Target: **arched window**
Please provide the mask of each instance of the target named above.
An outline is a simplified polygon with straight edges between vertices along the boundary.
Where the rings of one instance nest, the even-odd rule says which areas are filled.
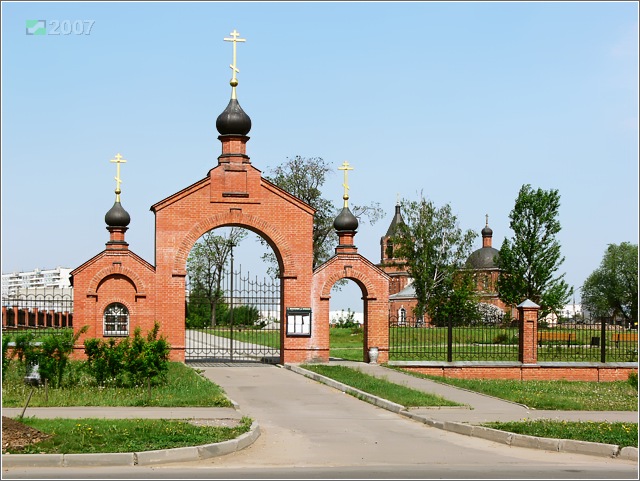
[[[398,312],[398,324],[399,326],[403,326],[406,325],[406,309],[403,307],[401,307]]]
[[[103,333],[104,331],[104,336],[129,336],[129,313],[127,307],[120,303],[112,303],[105,309],[103,318],[104,322]]]
[[[386,254],[388,259],[393,259],[394,257],[394,246],[392,241],[390,240],[392,239],[388,239],[386,243]]]

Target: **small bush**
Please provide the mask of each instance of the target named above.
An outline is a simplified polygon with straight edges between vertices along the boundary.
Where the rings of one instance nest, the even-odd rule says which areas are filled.
[[[109,338],[106,342],[100,339],[85,339],[85,353],[87,357],[87,371],[99,386],[139,386],[146,384],[165,382],[169,358],[170,346],[164,337],[158,338],[160,324],[156,322],[146,338],[143,338],[139,327],[135,328],[133,338],[124,338],[118,342],[116,338]]]
[[[5,373],[10,365],[11,360],[13,356],[13,351],[10,355],[9,350],[9,344],[11,341],[11,336],[4,334],[2,336],[2,372]],[[5,377],[3,374],[2,379],[4,382]]]
[[[638,373],[635,371],[631,371],[628,376],[628,383],[633,387],[638,390]]]
[[[358,330],[362,327],[360,325],[355,319],[355,314],[349,307],[346,315],[342,309],[341,314],[339,317],[333,319],[334,323],[334,327],[347,329]]]

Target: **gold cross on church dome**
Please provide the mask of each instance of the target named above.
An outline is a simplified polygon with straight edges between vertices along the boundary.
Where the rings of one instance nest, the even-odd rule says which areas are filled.
[[[110,162],[116,163],[117,169],[116,178],[115,176],[116,184],[116,188],[115,192],[116,196],[116,202],[120,202],[120,194],[121,192],[120,185],[122,182],[120,178],[120,164],[128,162],[122,158],[121,154],[117,153],[115,158],[110,160]]]
[[[340,170],[344,171],[344,181],[343,186],[345,190],[344,191],[343,200],[344,198],[344,207],[347,208],[348,206],[348,201],[349,197],[348,192],[349,188],[348,183],[348,171],[350,170],[354,170],[347,161],[344,161],[341,167],[338,167],[338,170]]]
[[[247,39],[238,38],[239,34],[235,29],[230,34],[232,38],[224,38],[224,41],[228,41],[233,42],[233,63],[229,66],[232,70],[233,74],[230,84],[232,87],[232,94],[231,98],[234,99],[236,98],[236,87],[238,83],[236,76],[236,74],[239,70],[236,65],[236,50],[237,42],[245,42]]]

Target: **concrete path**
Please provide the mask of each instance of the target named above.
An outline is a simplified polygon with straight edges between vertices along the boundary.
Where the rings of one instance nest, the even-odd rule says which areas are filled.
[[[535,411],[524,406],[428,380],[423,380],[379,365],[341,361],[345,365],[359,369],[366,373],[462,403],[467,407],[406,409],[377,398],[371,401],[382,409],[368,406],[366,402],[344,394],[345,386],[338,384],[334,390],[304,376],[312,374],[296,365],[278,366],[257,364],[252,367],[199,367],[206,377],[222,387],[237,408],[162,408],[118,407],[28,408],[24,416],[79,418],[93,417],[110,418],[236,419],[249,415],[258,424],[251,435],[230,450],[183,448],[125,457],[113,454],[90,455],[3,455],[3,467],[10,467],[26,456],[31,456],[30,463],[47,467],[47,456],[57,456],[54,466],[70,466],[65,459],[70,459],[74,466],[82,465],[82,456],[92,456],[88,465],[116,466],[119,462],[131,466],[144,462],[148,465],[182,462],[202,463],[206,459],[224,454],[225,463],[252,466],[264,464],[285,466],[295,460],[296,465],[319,465],[328,460],[337,463],[353,462],[354,456],[364,463],[380,462],[387,456],[395,461],[409,463],[415,460],[415,443],[419,439],[443,460],[447,459],[446,450],[456,450],[463,446],[480,461],[490,453],[497,453],[494,442],[506,444],[510,454],[545,459],[549,452],[586,454],[621,462],[637,461],[638,449],[574,441],[540,440],[534,437],[515,435],[472,426],[494,420],[552,419],[638,422],[638,412]],[[19,415],[23,408],[3,409],[3,415],[14,417]],[[435,436],[429,426],[439,428],[440,435]]]

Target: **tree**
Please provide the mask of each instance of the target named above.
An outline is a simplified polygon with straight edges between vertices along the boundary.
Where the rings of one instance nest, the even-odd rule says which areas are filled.
[[[564,274],[554,277],[560,266],[564,261],[560,251],[561,247],[555,236],[562,230],[558,219],[560,200],[559,191],[552,189],[548,191],[540,189],[534,190],[528,183],[521,187],[513,209],[510,213],[510,227],[515,234],[511,240],[505,239],[500,249],[497,264],[502,271],[497,283],[498,296],[507,304],[516,305],[528,299],[540,305],[540,318],[551,312],[558,313],[568,301],[574,290],[563,280]]]
[[[621,316],[624,320],[626,325],[637,327],[638,317],[638,245],[624,242],[619,245],[613,244],[608,245],[600,265],[585,281],[582,287],[582,305],[596,317],[612,317]]]
[[[395,258],[404,260],[408,274],[413,278],[417,300],[416,316],[420,317],[426,313],[433,319],[441,319],[445,316],[468,316],[470,312],[461,312],[461,308],[467,309],[467,302],[473,302],[472,289],[468,289],[469,281],[462,269],[471,252],[473,241],[477,234],[471,230],[464,232],[458,227],[457,218],[452,212],[449,204],[438,209],[432,202],[421,198],[420,201],[402,201],[401,206],[405,223],[397,225],[396,235],[392,238]]]
[[[327,175],[333,172],[332,166],[319,157],[308,158],[296,156],[288,159],[280,165],[271,170],[272,176],[266,177],[269,181],[308,204],[316,210],[314,217],[313,230],[313,267],[320,265],[331,257],[337,242],[337,238],[334,234],[333,222],[341,209],[335,207],[333,202],[323,197],[321,190],[326,181]],[[365,217],[372,225],[385,214],[377,202],[366,206],[351,205],[350,210],[360,220]],[[271,264],[276,266],[275,257],[271,252],[262,257]],[[275,274],[273,267],[270,274]]]
[[[210,326],[214,327],[216,323],[216,315],[219,311],[218,307],[224,297],[221,288],[222,275],[224,271],[224,267],[230,255],[232,247],[237,245],[247,235],[243,229],[233,227],[228,234],[220,236],[210,231],[204,234],[193,247],[187,260],[187,268],[191,291],[204,297],[209,302],[210,316]]]

